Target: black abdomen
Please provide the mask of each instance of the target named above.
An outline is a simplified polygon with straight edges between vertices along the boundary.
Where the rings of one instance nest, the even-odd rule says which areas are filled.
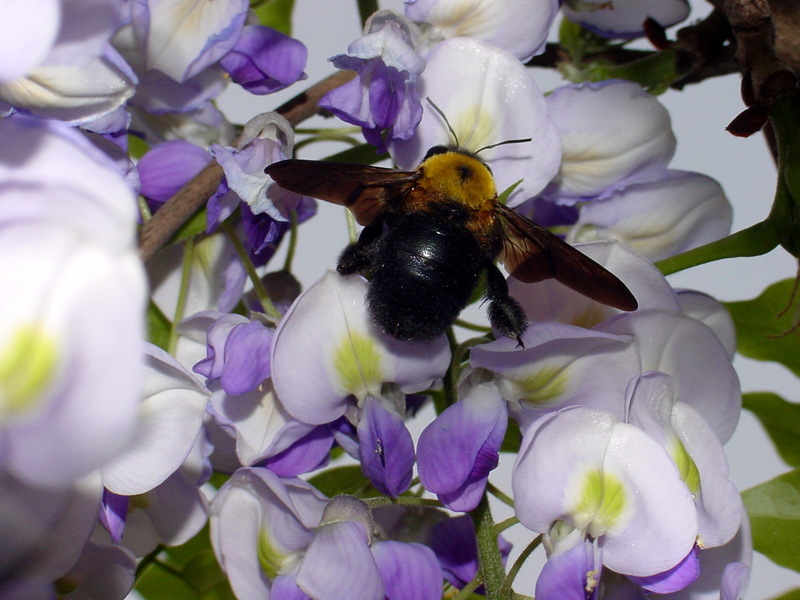
[[[442,333],[453,323],[468,301],[488,260],[477,242],[460,220],[429,213],[408,213],[398,218],[380,240],[366,302],[371,318],[388,334],[401,340],[422,341],[430,340]]]

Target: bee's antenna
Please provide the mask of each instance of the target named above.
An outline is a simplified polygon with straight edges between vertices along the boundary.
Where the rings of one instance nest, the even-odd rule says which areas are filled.
[[[455,142],[456,147],[460,147],[459,141],[457,136],[454,130],[448,120],[444,112],[428,97],[426,97],[426,100],[431,106],[441,117],[444,121],[447,127]]]
[[[497,143],[485,146],[474,152],[477,154],[485,150],[491,149],[499,146],[509,144],[531,142],[533,138],[522,138],[520,139],[515,139],[502,141]]]

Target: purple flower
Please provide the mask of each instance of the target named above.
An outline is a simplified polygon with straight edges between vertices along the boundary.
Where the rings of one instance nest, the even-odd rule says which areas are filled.
[[[475,529],[470,515],[463,515],[445,519],[437,523],[431,528],[426,543],[435,553],[443,571],[445,579],[453,585],[460,588],[469,582],[476,576],[478,569],[478,553]],[[511,550],[511,545],[502,536],[498,536],[498,544],[503,560],[507,558]]]
[[[443,574],[434,553],[428,546],[415,543],[404,543],[396,541],[384,541],[373,544],[371,550],[383,582],[387,600],[437,600],[441,598]]]
[[[143,155],[138,164],[138,168],[141,184],[140,193],[155,204],[159,206],[171,197],[187,182],[204,168],[212,159],[208,151],[182,139],[166,141],[156,146]]]
[[[208,332],[208,341],[207,358],[195,365],[194,370],[210,379],[219,379],[221,386],[227,393],[232,395],[243,394],[254,389],[270,376],[270,353],[274,330],[265,326],[260,321],[251,321],[241,315],[231,314],[222,317],[212,324]]]
[[[483,494],[490,473],[498,464],[500,447],[506,430],[508,418],[505,404],[494,384],[482,384],[472,389],[464,397],[441,413],[421,434],[418,445],[418,469],[421,482],[430,491],[437,494],[440,500],[447,508],[457,511],[469,511],[477,506]]]
[[[368,395],[364,405],[357,429],[359,444],[360,459],[364,473],[378,490],[387,495],[395,497],[407,490],[412,480],[414,460],[414,451],[413,442],[401,415],[391,408],[387,408],[381,400]]]
[[[269,27],[258,25],[251,25],[244,28],[234,48],[220,60],[220,64],[230,75],[232,80],[254,94],[268,94],[279,90],[305,77],[303,70],[307,57],[307,49],[302,43]]]
[[[326,94],[320,102],[320,106],[331,111],[345,121],[362,127],[365,138],[381,152],[385,152],[387,144],[396,139],[405,140],[412,136],[422,117],[422,105],[413,83],[425,67],[425,62],[416,52],[413,45],[417,34],[415,26],[409,20],[388,11],[380,11],[369,19],[365,27],[365,35],[348,46],[348,54],[339,55],[331,59],[336,67],[358,71],[355,79]]]
[[[549,557],[537,579],[535,591],[535,597],[539,600],[594,600],[598,594],[598,587],[602,565],[599,560],[600,554],[595,543],[587,540],[580,540],[570,548],[554,553]]]

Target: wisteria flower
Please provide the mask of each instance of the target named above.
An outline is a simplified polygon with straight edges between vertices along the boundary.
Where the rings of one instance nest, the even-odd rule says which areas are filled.
[[[581,206],[577,221],[566,239],[571,242],[599,239],[616,239],[653,262],[722,238],[729,233],[732,221],[732,209],[721,187],[715,180],[701,174],[675,170],[659,171],[655,170],[631,178],[623,184],[608,190],[596,199]]]
[[[454,511],[469,511],[476,507],[482,497],[490,473],[499,463],[499,451],[508,421],[506,407],[496,387],[490,383],[477,385],[432,421],[421,434],[418,444],[418,465],[420,481],[428,491],[436,493],[443,505]]]
[[[415,49],[415,42],[419,34],[413,23],[390,11],[378,11],[365,24],[364,36],[350,44],[347,53],[335,56],[331,60],[337,68],[357,71],[356,78],[326,94],[319,103],[322,108],[328,109],[345,121],[361,127],[366,139],[380,151],[384,151],[388,142],[397,139],[408,139],[414,132],[423,114],[419,96],[414,86],[415,82],[425,67],[425,62]]]
[[[309,484],[299,479],[282,479],[267,469],[242,468],[231,476],[218,492],[211,505],[210,522],[212,544],[219,564],[226,573],[236,596],[242,600],[255,600],[270,597],[272,588],[280,587],[286,578],[291,578],[286,584],[295,589],[294,578],[299,562],[314,537],[313,528],[318,525],[328,500]]]
[[[380,398],[384,384],[392,383],[405,393],[419,392],[431,386],[446,370],[450,353],[443,335],[428,345],[397,341],[381,332],[369,321],[364,300],[368,283],[359,276],[344,277],[330,271],[298,298],[282,320],[276,333],[272,359],[272,373],[275,390],[287,410],[300,421],[313,424],[329,423],[346,414],[352,414],[356,404],[362,403],[370,395]]]
[[[104,485],[109,491],[127,496],[145,493],[163,482],[180,467],[192,449],[201,430],[209,393],[202,384],[170,355],[160,348],[147,344],[144,349],[147,359],[142,402],[140,408],[141,423],[128,450],[102,469]]]
[[[0,137],[16,141],[0,149],[0,209],[2,260],[0,339],[5,340],[0,352],[0,386],[3,390],[2,417],[3,465],[24,479],[44,485],[68,485],[81,476],[103,466],[126,449],[137,426],[143,368],[140,342],[144,336],[144,304],[146,289],[142,265],[134,245],[135,205],[133,193],[113,163],[78,133],[56,123],[17,117],[0,121]]]
[[[584,407],[572,407],[544,417],[526,432],[512,475],[516,514],[523,524],[534,531],[561,537],[576,529],[600,546],[603,565],[616,572],[638,576],[654,575],[672,568],[684,559],[694,545],[697,534],[697,516],[693,500],[676,467],[662,447],[640,429],[619,421],[606,412]]]
[[[306,47],[302,43],[271,28],[259,25],[249,25],[244,27],[233,49],[221,59],[220,64],[231,77],[234,82],[239,84],[248,91],[255,94],[268,94],[279,90],[305,77],[304,71],[307,55]]]
[[[0,38],[2,45],[0,52],[0,84],[9,82],[23,76],[46,58],[56,40],[62,15],[62,3],[58,0],[8,2],[4,8],[6,17],[0,26]],[[19,28],[18,23],[26,23],[26,28]]]
[[[547,108],[560,136],[563,158],[558,176],[545,193],[545,197],[558,203],[571,204],[582,198],[596,196],[633,174],[651,169],[664,169],[675,152],[676,140],[670,126],[669,114],[656,98],[643,90],[638,84],[619,80],[565,86],[554,91],[547,99]]]
[[[16,63],[25,69],[19,76],[0,85],[0,100],[20,110],[44,118],[55,119],[81,126],[108,114],[121,106],[133,95],[137,78],[125,61],[108,43],[123,18],[119,3],[113,0],[65,0],[60,8],[29,3],[27,8],[38,11],[23,21],[15,21],[12,13],[5,22],[17,29],[5,39],[18,40],[19,23],[38,23],[33,32],[25,28],[26,38],[31,32],[35,37],[38,27],[42,28],[37,62],[28,62],[37,56],[36,52],[29,56],[16,47],[13,53]],[[56,38],[52,40],[54,26],[57,30]],[[35,49],[36,37],[29,42]],[[42,57],[46,48],[47,55]]]
[[[438,44],[427,57],[427,68],[416,84],[420,97],[428,97],[442,111],[455,134],[455,140],[447,124],[439,113],[427,106],[415,135],[409,139],[395,141],[388,149],[400,168],[414,169],[430,148],[439,145],[460,147],[471,152],[480,151],[480,156],[491,168],[501,190],[522,180],[509,199],[509,205],[514,206],[540,192],[558,171],[561,160],[561,151],[558,132],[549,117],[544,97],[526,69],[516,58],[490,45],[469,38],[453,38]],[[507,144],[491,149],[486,146],[520,138],[531,138],[530,142]]]
[[[178,82],[183,82],[197,74],[226,55],[236,44],[243,29],[248,7],[246,0],[228,0],[200,3],[183,0],[136,0],[132,5],[132,22],[139,46],[145,49],[147,69],[156,69]]]
[[[0,589],[5,597],[6,590],[31,585],[41,586],[50,592],[50,596],[40,596],[44,598],[53,596],[52,581],[65,574],[78,561],[83,546],[89,538],[95,523],[102,492],[102,485],[99,477],[94,473],[76,481],[70,486],[50,489],[29,485],[3,471],[0,475],[0,482],[3,492],[0,496]]]
[[[405,15],[416,22],[424,22],[428,27],[426,32],[429,44],[445,39],[457,37],[475,38],[508,52],[523,62],[543,51],[551,25],[557,14],[561,0],[525,0],[520,2],[489,0],[415,0],[405,4]]]
[[[626,39],[644,36],[644,23],[649,17],[663,27],[670,27],[688,18],[690,7],[688,0],[615,0],[611,2],[600,0],[565,0],[562,10],[566,18],[583,26],[593,32],[605,37]]]

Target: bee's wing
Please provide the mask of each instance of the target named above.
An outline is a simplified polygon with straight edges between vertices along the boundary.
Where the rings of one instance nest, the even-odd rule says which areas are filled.
[[[552,278],[594,300],[621,310],[636,310],[638,303],[630,291],[616,276],[599,264],[544,228],[509,208],[498,203],[496,207],[504,230],[503,251],[502,258],[504,266],[511,276],[523,282],[532,283]]]
[[[358,223],[365,226],[374,222],[380,215],[397,208],[397,201],[412,187],[419,177],[419,173],[359,164],[343,164],[320,161],[296,160],[285,160],[269,165],[264,172],[271,177],[284,189],[301,194],[345,206],[352,211]]]

